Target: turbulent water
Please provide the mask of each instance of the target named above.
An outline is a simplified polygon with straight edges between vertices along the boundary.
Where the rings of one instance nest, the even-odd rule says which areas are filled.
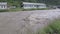
[[[37,29],[40,29],[48,25],[49,23],[49,21],[51,21],[55,19],[60,18],[60,10],[58,9],[54,10],[40,10],[30,11],[26,11],[14,12],[10,12],[0,13],[0,34],[32,34],[34,31],[35,33]],[[27,32],[28,33],[26,33],[26,32]]]

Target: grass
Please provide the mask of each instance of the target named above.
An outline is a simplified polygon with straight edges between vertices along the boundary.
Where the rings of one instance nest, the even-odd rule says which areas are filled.
[[[23,11],[27,11],[36,10],[48,10],[48,8],[33,8],[31,9],[23,9]]]
[[[0,10],[0,12],[5,12],[10,11],[6,9],[4,10]]]
[[[39,9],[41,8],[37,8],[27,9],[19,8],[15,8],[13,9],[12,7],[11,9],[1,10],[0,11],[1,12],[13,12],[22,11],[26,11],[37,10],[48,10],[48,8],[43,8]]]
[[[24,9],[20,8],[15,8],[13,9],[9,9],[9,12],[13,12],[22,11]]]
[[[54,34],[57,33],[55,34],[60,34],[60,19],[58,19],[54,21],[53,22],[51,25],[50,24],[48,29],[47,27],[45,31],[47,32],[48,30],[48,33]]]
[[[39,30],[37,32],[37,34],[60,34],[60,19],[58,19],[54,20],[49,26],[48,24],[48,27],[43,28],[45,29]]]
[[[22,11],[24,9],[20,8],[14,8],[16,9],[11,8],[13,9],[8,9],[0,10],[0,12],[13,12]]]

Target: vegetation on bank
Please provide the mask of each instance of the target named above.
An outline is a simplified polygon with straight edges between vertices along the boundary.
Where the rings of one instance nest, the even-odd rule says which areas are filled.
[[[37,34],[60,34],[60,19],[58,19],[54,20],[50,25],[47,26],[49,27],[43,28],[45,29],[39,30],[38,29]]]
[[[15,9],[12,8],[10,9],[8,9],[0,10],[0,12],[13,12],[22,11],[26,11],[37,10],[48,10],[48,8],[43,8],[39,9],[41,8],[35,8],[29,9],[17,8],[13,8]]]
[[[0,10],[0,12],[8,12],[10,10],[5,9],[4,10]]]
[[[60,34],[60,19],[56,19],[58,20],[54,20],[51,25],[47,26],[49,27],[45,29],[46,33],[53,34]]]
[[[31,9],[23,9],[23,11],[27,11],[36,10],[48,10],[48,8],[33,8]]]
[[[50,0],[0,0],[0,2],[8,2],[8,4],[13,6],[14,5],[18,7],[21,6],[21,2],[32,2],[35,3],[33,2],[38,3],[46,3],[48,5],[60,5],[60,0],[52,0],[54,1]]]

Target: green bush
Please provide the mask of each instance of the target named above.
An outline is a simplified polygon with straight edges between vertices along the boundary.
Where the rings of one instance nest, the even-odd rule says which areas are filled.
[[[60,19],[53,21],[51,25],[48,26],[45,30],[46,34],[49,34],[47,33],[52,34],[60,34]]]
[[[24,9],[22,8],[12,8],[8,10],[10,11],[8,12],[13,12],[22,11]]]
[[[57,20],[54,20],[51,24],[44,28],[38,31],[37,30],[37,34],[60,34],[60,19],[55,19]]]
[[[8,12],[10,10],[5,9],[4,10],[0,10],[0,12]]]
[[[48,10],[48,8],[33,8],[31,9],[23,9],[23,11],[27,11],[34,10]]]

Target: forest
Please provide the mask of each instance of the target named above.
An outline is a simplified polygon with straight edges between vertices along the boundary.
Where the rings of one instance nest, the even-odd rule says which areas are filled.
[[[8,2],[8,5],[14,5],[18,7],[22,5],[20,4],[23,2],[29,2],[40,3],[46,3],[48,5],[60,5],[60,0],[0,0],[0,2]]]

